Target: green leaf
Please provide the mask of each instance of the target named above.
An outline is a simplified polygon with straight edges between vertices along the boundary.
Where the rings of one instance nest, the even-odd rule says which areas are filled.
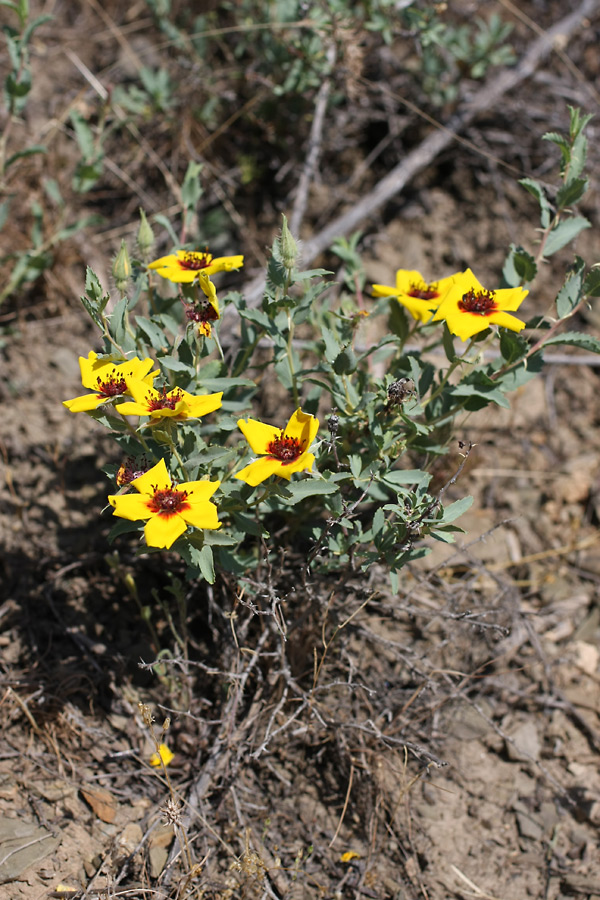
[[[527,340],[518,335],[503,328],[500,332],[500,351],[503,358],[507,363],[512,363],[526,355],[528,347]]]
[[[409,326],[407,316],[404,309],[395,297],[391,297],[389,303],[390,314],[388,322],[389,330],[403,342],[407,339],[409,331]]]
[[[174,230],[172,225],[168,218],[162,214],[159,213],[153,216],[153,221],[162,226],[166,229],[172,242],[173,247],[180,248],[180,241]]]
[[[582,130],[575,139],[572,146],[570,160],[567,184],[573,180],[578,179],[584,169],[587,157],[587,139]]]
[[[593,266],[586,276],[583,287],[583,293],[587,296],[591,296],[596,297],[600,296],[600,265]]]
[[[124,534],[133,532],[140,531],[140,523],[127,520],[119,519],[112,527],[107,537],[108,543],[112,544],[116,538]]]
[[[581,117],[581,110],[577,107],[573,107],[569,105],[568,107],[570,115],[570,127],[569,132],[571,139],[575,139],[587,125],[593,117],[593,114],[585,114]]]
[[[563,174],[570,159],[571,153],[571,143],[564,135],[556,132],[548,132],[543,135],[542,139],[553,143],[560,148],[561,156],[561,175]]]
[[[600,353],[600,340],[594,336],[578,332],[565,332],[558,335],[554,335],[544,342],[544,347],[554,344],[564,344],[576,347],[595,353]]]
[[[337,485],[328,482],[310,478],[304,478],[302,481],[292,482],[285,486],[286,495],[281,498],[286,505],[292,505],[309,497],[320,496],[337,493],[339,489]]]
[[[418,470],[403,469],[390,471],[383,475],[381,479],[384,483],[395,488],[402,485],[413,484],[420,487],[427,487],[431,478],[431,474]]]
[[[19,159],[38,154],[47,152],[47,148],[42,145],[33,145],[12,155],[6,160],[4,170],[7,171],[11,165]]]
[[[571,206],[577,203],[585,193],[588,187],[588,178],[576,178],[570,180],[558,190],[556,197],[557,208],[561,210]]]
[[[537,273],[537,266],[533,257],[526,251],[522,247],[511,244],[509,252],[505,261],[502,273],[504,281],[506,287],[516,287],[533,281]]]
[[[151,320],[141,316],[136,316],[136,326],[147,338],[154,349],[158,350],[165,349],[165,345],[168,343],[163,330],[159,327]]]
[[[443,509],[443,514],[441,519],[437,520],[436,525],[445,525],[455,520],[464,513],[471,507],[474,498],[470,496],[467,496],[451,504]]]
[[[158,358],[159,364],[168,371],[185,373],[191,377],[195,376],[195,367],[190,365],[185,364],[185,363],[173,356],[165,355]]]
[[[200,181],[200,174],[203,168],[203,164],[190,161],[187,168],[181,190],[181,194],[182,202],[186,210],[195,210],[203,193],[203,190]]]
[[[85,296],[80,297],[84,307],[96,325],[102,329],[103,325],[101,316],[110,298],[110,294],[104,294],[103,289],[97,276],[91,268],[87,266],[86,270],[85,287]]]
[[[325,358],[330,365],[332,365],[340,353],[342,348],[335,334],[328,328],[324,325],[321,325],[320,331],[325,345]]]
[[[126,342],[127,335],[126,326],[126,316],[128,305],[128,298],[123,296],[116,304],[112,313],[109,317],[110,321],[110,330],[117,344],[123,346]]]
[[[72,110],[70,116],[79,148],[83,158],[86,162],[92,159],[96,156],[96,151],[93,133],[91,129],[80,112],[76,110]]]
[[[572,241],[580,232],[592,226],[591,224],[585,217],[577,216],[559,222],[551,231],[544,246],[544,256],[549,257]]]
[[[336,358],[333,364],[334,372],[339,375],[347,375],[353,373],[357,367],[357,359],[355,354],[350,346],[342,350]]]
[[[442,340],[443,348],[447,358],[450,363],[454,362],[457,359],[456,354],[453,337],[449,330],[446,322],[444,322]]]
[[[567,277],[556,298],[557,316],[561,319],[569,315],[580,300],[583,295],[583,290],[582,286],[585,263],[581,257],[576,257],[575,261]]]
[[[518,181],[524,188],[537,199],[540,207],[540,217],[542,228],[547,228],[551,220],[551,213],[548,201],[544,191],[540,183],[530,178],[525,178]]]

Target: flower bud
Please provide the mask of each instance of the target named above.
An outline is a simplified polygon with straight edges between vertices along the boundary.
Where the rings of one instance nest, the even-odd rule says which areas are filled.
[[[113,262],[112,270],[112,274],[115,280],[115,285],[118,291],[122,294],[126,291],[127,285],[131,275],[131,263],[127,247],[123,239],[120,248]]]
[[[296,259],[298,255],[298,245],[291,233],[288,227],[286,215],[282,215],[283,221],[280,242],[281,255],[283,264],[286,269],[290,270],[294,267]]]
[[[154,236],[153,231],[148,221],[144,210],[140,207],[139,211],[140,215],[140,224],[137,237],[137,242],[139,249],[144,261],[147,261],[150,257],[154,244]]]

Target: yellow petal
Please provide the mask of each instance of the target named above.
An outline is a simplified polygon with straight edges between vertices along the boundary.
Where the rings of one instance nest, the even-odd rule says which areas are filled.
[[[237,473],[234,477],[245,482],[251,486],[256,486],[274,474],[280,475],[283,465],[281,461],[268,457],[262,457],[254,461]]]
[[[94,410],[104,403],[112,399],[102,396],[100,397],[95,394],[90,393],[69,400],[63,401],[63,405],[73,413],[80,412],[85,412]]]
[[[281,429],[268,425],[257,420],[251,419],[245,420],[239,419],[237,423],[254,453],[259,454],[264,454],[268,453],[268,447],[271,442],[280,435]]]
[[[212,259],[210,265],[203,270],[207,275],[222,271],[230,271],[236,269],[242,268],[244,259],[243,255],[235,255],[237,256],[219,257],[221,258]]]
[[[354,859],[359,859],[361,858],[359,854],[353,851],[347,851],[340,856],[340,861],[344,863],[348,863]]]
[[[182,393],[186,408],[186,415],[190,417],[201,417],[220,408],[222,404],[222,399],[223,393],[221,392],[205,395],[195,396],[183,391]]]
[[[214,530],[220,528],[221,524],[218,519],[218,512],[215,504],[207,501],[190,502],[190,508],[185,508],[181,510],[180,514],[187,524],[200,529]]]
[[[296,460],[290,463],[284,464],[282,462],[282,469],[277,474],[289,481],[292,474],[302,471],[311,471],[315,458],[314,454],[305,452]]]
[[[220,485],[220,481],[196,481],[177,484],[177,491],[185,491],[188,495],[189,502],[199,502],[209,500],[216,491]]]
[[[153,496],[155,488],[162,490],[167,489],[172,487],[172,480],[166,466],[165,460],[161,459],[159,462],[143,474],[130,483],[141,493],[152,495]]]
[[[158,767],[162,763],[166,768],[174,758],[174,754],[166,744],[161,743],[158,749],[158,753],[153,753],[149,760],[149,764],[154,767]]]
[[[285,428],[284,432],[285,436],[298,439],[303,450],[307,450],[309,448],[317,434],[319,426],[319,421],[311,415],[303,412],[299,407],[292,415]]]
[[[187,527],[186,523],[180,514],[175,514],[167,516],[156,514],[147,523],[144,529],[145,538],[148,546],[169,549],[176,540],[186,531]]]
[[[128,494],[109,495],[108,502],[114,509],[113,515],[133,521],[146,520],[156,513],[150,506],[150,497],[146,494]]]

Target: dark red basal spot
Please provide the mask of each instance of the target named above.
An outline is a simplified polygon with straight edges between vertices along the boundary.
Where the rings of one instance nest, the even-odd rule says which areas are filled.
[[[285,465],[293,462],[301,456],[303,452],[303,448],[299,440],[285,435],[283,431],[278,435],[276,434],[273,440],[269,443],[267,448],[268,456],[276,459],[280,461]]]
[[[178,490],[174,488],[168,488],[160,489],[157,487],[153,487],[154,493],[148,504],[149,509],[154,513],[167,518],[179,513],[185,509],[189,509],[190,505],[187,499],[187,492]]]
[[[407,292],[409,296],[417,299],[428,300],[436,299],[439,295],[435,285],[428,285],[424,283],[418,284],[411,284],[411,289]]]
[[[462,298],[458,303],[458,308],[464,312],[468,312],[483,316],[488,316],[494,313],[497,309],[493,291],[483,291],[477,292],[471,289],[464,294]]]

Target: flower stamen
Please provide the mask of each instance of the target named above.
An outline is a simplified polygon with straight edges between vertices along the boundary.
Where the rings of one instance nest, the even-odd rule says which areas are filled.
[[[97,393],[98,397],[104,397],[108,398],[122,395],[126,392],[127,388],[126,382],[123,376],[114,369],[109,375],[103,378],[97,377]]]
[[[161,489],[153,485],[153,494],[148,503],[148,507],[153,513],[166,517],[171,516],[181,511],[182,509],[189,508],[189,504],[187,504],[187,492],[178,490],[173,488],[165,488]]]
[[[153,411],[161,409],[166,409],[175,410],[176,406],[183,398],[182,392],[178,389],[168,392],[166,387],[164,385],[156,398],[149,394],[147,396],[148,410]]]
[[[179,261],[180,266],[185,269],[194,271],[198,271],[208,267],[213,259],[212,255],[206,252],[202,253],[190,251],[185,253]]]
[[[285,435],[283,429],[278,436],[276,432],[274,439],[267,445],[267,453],[270,457],[278,460],[285,465],[293,462],[301,456],[303,452],[303,448],[298,438],[295,438]]]
[[[457,304],[459,309],[464,312],[468,312],[483,316],[488,316],[497,311],[497,306],[494,298],[495,292],[485,290],[477,292],[472,288],[464,294]]]
[[[407,292],[408,296],[416,299],[427,300],[432,300],[438,298],[439,294],[436,283],[427,284],[423,281],[419,283],[411,283],[410,289]]]

